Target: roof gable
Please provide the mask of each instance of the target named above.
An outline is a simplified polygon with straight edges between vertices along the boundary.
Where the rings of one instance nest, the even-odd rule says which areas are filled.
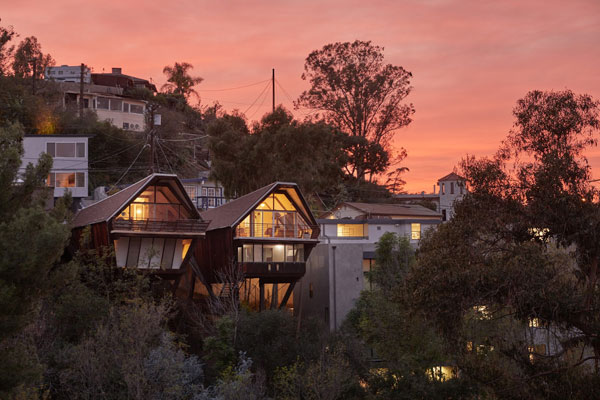
[[[465,181],[465,179],[454,172],[451,173],[439,179],[438,178],[438,182],[445,181]]]
[[[180,188],[180,196],[185,204],[191,212],[193,217],[200,218],[199,214],[176,175],[160,174],[152,174],[122,190],[79,211],[75,216],[72,223],[73,228],[81,227],[100,222],[108,221],[132,201],[150,185],[160,179],[173,179],[174,183]]]
[[[229,227],[233,227],[243,220],[252,211],[266,198],[272,193],[281,188],[295,189],[296,196],[291,196],[293,201],[304,210],[301,214],[306,214],[306,219],[307,217],[312,225],[317,223],[309,208],[296,183],[275,182],[248,194],[231,201],[219,207],[213,208],[201,213],[203,219],[211,221],[207,231]]]

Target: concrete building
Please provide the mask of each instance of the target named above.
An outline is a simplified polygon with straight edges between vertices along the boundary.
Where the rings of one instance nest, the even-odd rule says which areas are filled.
[[[307,262],[306,273],[299,285],[299,290],[295,291],[294,304],[301,305],[298,311],[304,317],[312,316],[321,319],[333,330],[339,328],[348,313],[352,309],[362,290],[369,289],[371,285],[365,275],[375,264],[375,250],[376,244],[384,233],[391,232],[408,237],[412,245],[416,247],[424,233],[441,223],[441,214],[419,205],[351,203],[344,203],[335,209],[324,219],[317,220],[320,227],[319,243],[315,248]]]
[[[97,85],[84,85],[83,101],[85,110],[92,110],[98,115],[98,119],[110,122],[114,126],[125,130],[142,132],[146,129],[146,102],[124,96],[123,88]],[[80,85],[77,83],[66,82],[61,85],[64,94],[63,99],[63,106],[67,108],[71,107],[76,110],[79,104],[80,92]]]
[[[24,153],[20,170],[22,174],[29,163],[35,164],[42,153],[47,153],[53,157],[53,166],[47,180],[47,185],[54,188],[53,198],[62,197],[66,191],[70,191],[73,197],[76,206],[80,203],[81,199],[88,196],[88,142],[89,136],[85,135],[26,135],[23,140]]]
[[[80,83],[81,79],[81,65],[74,66],[63,65],[59,66],[46,67],[44,74],[44,79],[49,80],[53,80],[59,82],[73,82]],[[88,67],[84,67],[83,80],[85,84],[89,84],[92,82],[90,69]]]

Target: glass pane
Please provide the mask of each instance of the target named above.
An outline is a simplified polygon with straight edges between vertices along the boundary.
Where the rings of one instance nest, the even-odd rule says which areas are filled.
[[[271,195],[258,205],[257,209],[262,210],[272,210],[273,208],[273,195]]]
[[[302,244],[296,244],[295,246],[294,244],[295,251],[295,261],[300,262],[304,262],[304,245]]]
[[[241,237],[250,237],[250,216],[248,216],[238,225],[237,229],[236,236]]]
[[[76,175],[76,186],[79,187],[85,187],[85,174],[82,172],[77,172]]]
[[[294,245],[286,245],[285,248],[285,262],[294,262]]]
[[[419,240],[421,237],[421,224],[419,223],[412,223],[411,226],[411,239],[414,240]]]
[[[246,262],[252,262],[253,260],[253,245],[251,244],[244,244],[243,247],[243,261]]]
[[[263,245],[263,261],[266,262],[273,262],[273,255],[274,245]]]
[[[161,265],[163,269],[171,269],[173,264],[173,258],[175,250],[176,244],[176,239],[166,239],[162,258]]]
[[[97,100],[97,108],[100,109],[109,109],[109,99],[104,97],[98,97]]]
[[[136,267],[137,265],[139,255],[141,240],[140,238],[132,237],[129,242],[129,249],[127,257],[127,262],[126,266],[129,267]]]
[[[78,143],[76,144],[77,148],[77,157],[83,158],[84,156],[85,158],[85,143]]]
[[[274,209],[277,210],[282,210],[295,211],[295,208],[285,194],[280,193],[276,193],[275,195],[274,193]]]
[[[177,221],[179,218],[179,205],[175,204],[156,204],[156,210],[155,215],[151,216],[151,218],[160,221]]]
[[[56,157],[75,157],[75,143],[56,143]]]
[[[237,250],[237,260],[238,262],[242,262],[243,258],[242,257],[242,247],[238,247]]]
[[[364,226],[361,224],[337,224],[337,236],[342,237],[360,237],[364,236]]]
[[[137,197],[134,201],[135,202],[141,202],[143,203],[154,202],[154,187],[149,187]]]
[[[276,262],[284,262],[285,260],[284,249],[284,245],[280,244],[276,244],[278,245],[274,245],[273,257],[273,261]]]
[[[167,203],[178,204],[179,202],[177,198],[169,188],[164,186],[157,186],[156,189],[156,202],[159,203]]]
[[[153,207],[151,205],[140,203],[132,203],[130,206],[130,214],[131,212],[130,218],[137,220],[143,220],[152,218],[153,211]]]
[[[143,106],[139,105],[131,104],[130,107],[130,112],[133,113],[139,114],[143,114],[144,110],[143,111]]]
[[[71,187],[75,187],[75,173],[56,173],[55,176],[55,187],[62,187],[66,188]]]
[[[112,99],[110,99],[110,110],[115,111],[122,111],[122,100]]]
[[[254,244],[254,256],[253,261],[256,262],[262,262],[262,245],[260,244]]]
[[[55,157],[55,143],[47,143],[47,151],[46,151],[50,156]]]
[[[123,106],[123,112],[129,112],[129,105],[128,103],[124,103]]]

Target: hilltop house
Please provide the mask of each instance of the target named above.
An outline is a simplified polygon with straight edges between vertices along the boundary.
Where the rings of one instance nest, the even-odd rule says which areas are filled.
[[[454,214],[454,203],[460,200],[467,192],[465,179],[457,174],[453,172],[437,180],[437,194],[435,184],[433,193],[399,194],[394,197],[398,200],[407,203],[433,203],[437,207],[437,211],[442,214],[442,221],[450,220]]]
[[[42,153],[46,153],[53,157],[53,165],[46,182],[47,186],[52,187],[54,199],[61,197],[69,190],[73,198],[75,208],[79,205],[81,199],[88,196],[88,143],[89,135],[24,135],[23,144],[24,151],[19,172],[22,174],[29,163],[35,164]]]
[[[368,274],[375,265],[375,250],[376,244],[384,233],[391,232],[408,237],[412,246],[417,247],[424,232],[435,227],[442,222],[442,214],[419,205],[397,204],[378,204],[346,202],[341,204],[323,218],[316,221],[320,226],[319,243],[313,251],[306,268],[306,273],[302,280],[294,301],[303,304],[303,315],[321,318],[332,331],[338,329],[349,311],[352,309],[362,290],[371,289],[371,284],[368,279]]]
[[[117,266],[147,270],[170,282],[174,291],[178,289],[182,275],[189,271],[191,259],[198,242],[203,240],[208,223],[201,218],[196,208],[187,195],[181,182],[176,175],[160,174],[153,174],[114,194],[79,211],[74,217],[72,238],[75,247],[81,246],[81,238],[85,228],[90,228],[89,247],[99,250],[106,246],[114,246],[116,262]]]
[[[297,281],[304,275],[306,268],[306,260],[314,247],[318,242],[319,228],[314,217],[296,184],[292,183],[275,182],[221,206],[201,213],[202,218],[210,222],[206,232],[206,240],[202,241],[196,249],[196,259],[198,263],[197,277],[201,284],[197,285],[194,294],[195,298],[209,296],[213,297],[222,292],[233,290],[238,292],[241,301],[258,310],[281,308],[293,309],[294,303],[291,296]],[[243,281],[238,285],[238,277],[243,277]],[[236,277],[227,277],[232,271]]]

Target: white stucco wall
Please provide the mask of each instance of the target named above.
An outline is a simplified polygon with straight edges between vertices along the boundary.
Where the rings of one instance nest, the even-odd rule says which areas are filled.
[[[83,173],[85,178],[83,187],[71,187],[69,188],[55,187],[54,192],[54,197],[62,197],[68,189],[74,198],[88,197],[88,136],[82,136],[34,135],[32,136],[25,136],[23,140],[24,153],[21,164],[20,173],[24,172],[26,167],[29,163],[36,164],[41,154],[46,152],[47,147],[47,143],[84,143],[85,147],[85,153],[84,157],[53,157],[53,166],[51,170],[52,173]]]

